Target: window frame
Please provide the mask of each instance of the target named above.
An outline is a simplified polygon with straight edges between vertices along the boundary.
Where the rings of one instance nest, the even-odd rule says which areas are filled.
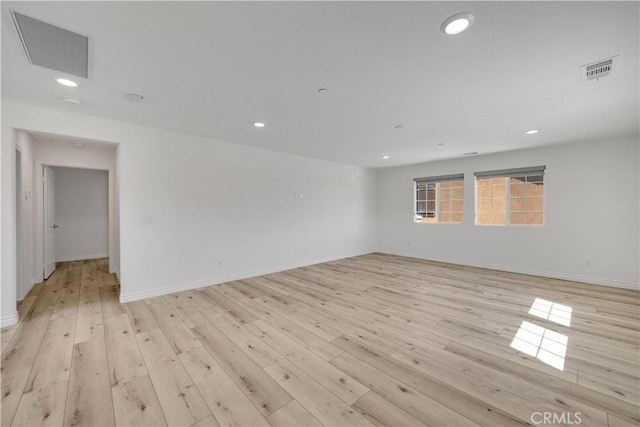
[[[546,223],[546,185],[544,177],[546,173],[546,166],[529,167],[479,172],[474,172],[474,226],[511,227],[544,227]],[[542,201],[543,205],[542,216],[542,223],[538,224],[515,224],[511,223],[511,178],[529,177],[530,176],[542,176]],[[493,178],[506,178],[505,190],[506,208],[505,213],[506,215],[505,224],[478,224],[478,205],[479,201],[478,192],[478,179],[491,179]]]
[[[413,183],[413,224],[440,224],[459,225],[464,224],[464,173],[438,176],[418,178],[414,178]],[[438,184],[443,183],[458,182],[462,182],[462,194],[459,200],[462,204],[462,208],[459,212],[462,216],[461,221],[440,221],[440,193],[438,189]],[[418,202],[422,200],[425,204],[425,216],[429,211],[429,200],[428,195],[429,193],[428,184],[434,184],[434,204],[435,202],[434,214],[435,222],[418,221]],[[418,198],[419,191],[418,187],[420,184],[427,185],[425,189],[425,201]],[[452,216],[455,211],[448,211]],[[453,200],[450,196],[449,200],[451,204]]]

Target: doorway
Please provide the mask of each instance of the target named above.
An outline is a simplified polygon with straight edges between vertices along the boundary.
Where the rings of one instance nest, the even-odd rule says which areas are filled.
[[[35,283],[42,281],[51,271],[56,262],[97,258],[109,258],[109,272],[119,276],[119,242],[117,157],[118,145],[113,143],[85,140],[63,136],[30,132],[33,139],[34,183],[34,207],[35,211],[33,248],[35,257],[34,264]],[[69,191],[60,194],[56,189],[70,185],[80,191],[84,182],[93,182],[90,176],[77,176],[78,173],[100,173],[102,182],[100,205],[105,207],[99,217],[103,219],[101,227],[106,223],[106,232],[102,233],[102,246],[85,246],[79,249],[76,245],[85,243],[96,228],[92,215],[80,212],[86,207],[73,193],[68,198],[75,206],[73,213],[82,214],[78,217],[63,212],[62,216],[56,206],[65,206],[70,202],[60,198],[69,196]],[[45,185],[47,181],[51,183],[50,187],[54,192],[49,191],[45,203]],[[86,200],[92,199],[96,192],[84,192]],[[71,179],[69,173],[75,171],[75,178]],[[86,228],[80,229],[74,226],[79,224]],[[95,206],[95,202],[90,202],[88,206]]]
[[[43,200],[44,214],[43,227],[44,233],[43,240],[44,278],[46,279],[54,270],[57,262],[79,261],[109,257],[109,227],[110,221],[109,196],[109,172],[105,170],[53,166],[43,166]]]

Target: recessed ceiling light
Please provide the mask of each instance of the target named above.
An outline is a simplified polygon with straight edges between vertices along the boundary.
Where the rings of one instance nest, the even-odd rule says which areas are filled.
[[[73,144],[72,142],[72,146],[75,148],[79,148],[80,149],[84,148],[84,144],[79,142],[74,142]]]
[[[529,135],[536,134],[540,131],[536,129],[531,129],[533,130],[529,130],[525,132],[525,133]]]
[[[399,130],[403,130],[407,128],[407,126],[403,124],[399,124],[394,127]]]
[[[458,34],[464,31],[471,26],[474,20],[474,16],[470,13],[466,12],[462,12],[451,16],[443,21],[440,28],[442,32],[449,35],[453,35]]]
[[[384,155],[380,157],[385,160],[386,160],[390,158],[390,156],[388,155]]]
[[[71,98],[62,98],[63,102],[71,104],[78,105],[82,103],[79,100]]]
[[[261,122],[256,122],[252,125],[254,125],[254,127],[261,128],[265,127],[265,124]]]
[[[56,80],[59,84],[70,87],[76,87],[78,86],[77,83],[71,80],[63,78],[57,78]]]

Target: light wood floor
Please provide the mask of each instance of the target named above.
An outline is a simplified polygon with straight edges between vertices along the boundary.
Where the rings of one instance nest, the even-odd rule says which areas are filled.
[[[47,282],[36,285],[20,306],[20,325],[2,330],[2,425],[215,425],[333,425],[382,425],[501,426],[537,423],[547,413],[555,413],[555,424],[578,424],[592,426],[639,425],[639,292],[455,266],[379,254],[373,254],[126,304],[118,303],[116,283],[104,260],[62,263]],[[535,302],[538,315],[528,314]]]

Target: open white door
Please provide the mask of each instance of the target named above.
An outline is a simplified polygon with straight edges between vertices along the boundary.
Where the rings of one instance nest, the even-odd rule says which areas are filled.
[[[53,169],[45,165],[44,170],[44,279],[46,279],[52,274],[55,269],[55,229],[57,226],[55,223],[55,177]]]

